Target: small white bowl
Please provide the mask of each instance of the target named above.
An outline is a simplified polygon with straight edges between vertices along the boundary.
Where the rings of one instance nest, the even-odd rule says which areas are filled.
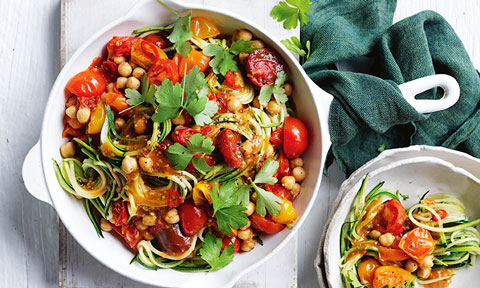
[[[480,180],[469,172],[437,157],[424,156],[399,160],[370,172],[366,187],[366,192],[370,190],[381,181],[385,181],[383,188],[388,189],[397,189],[403,194],[409,195],[409,199],[404,202],[406,208],[419,201],[417,197],[428,191],[433,194],[438,193],[449,193],[457,197],[464,203],[469,220],[480,217],[480,201],[471,201],[477,198],[480,192]],[[344,198],[339,204],[328,226],[323,247],[324,261],[327,282],[330,287],[342,287],[339,265],[340,261],[340,230],[351,207],[352,202],[360,187],[364,175],[355,174],[353,178],[357,180],[353,185],[348,179],[341,187],[349,189],[338,192]],[[468,283],[480,282],[480,266],[457,269],[452,287],[467,287]]]

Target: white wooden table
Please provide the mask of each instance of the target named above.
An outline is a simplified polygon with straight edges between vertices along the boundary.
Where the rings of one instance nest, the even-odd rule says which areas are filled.
[[[25,189],[21,177],[21,164],[28,150],[39,138],[41,121],[49,90],[60,68],[60,0],[26,0],[22,1],[0,0],[0,13],[0,77],[3,88],[0,98],[0,238],[0,287],[58,287],[60,273],[67,282],[60,283],[68,287],[131,287],[137,284],[116,275],[102,266],[80,249],[76,251],[59,256],[59,242],[58,219],[53,209],[30,196]],[[335,198],[337,189],[344,177],[335,166],[329,170],[329,177],[324,177],[319,195],[313,210],[299,233],[297,249],[297,279],[292,279],[287,283],[278,284],[275,277],[266,277],[274,274],[264,267],[263,278],[256,278],[257,287],[289,287],[288,283],[297,283],[299,287],[318,287],[313,265],[319,239],[329,212],[329,206]],[[403,0],[398,3],[395,21],[404,18],[422,10],[429,9],[437,11],[447,19],[460,36],[476,67],[480,67],[480,14],[480,0],[422,0]],[[270,28],[275,22],[266,16],[276,0],[194,0],[201,3],[217,3],[221,6],[254,18],[262,13],[263,24]],[[100,15],[106,20],[113,15],[112,11],[102,11],[96,6],[94,11],[83,11],[81,16],[85,24],[99,20],[92,15]],[[59,258],[68,266],[82,258],[82,267],[69,277],[65,277],[70,268],[59,264]],[[251,10],[251,3],[265,3],[262,10]],[[90,33],[86,30],[77,39],[86,39]],[[120,5],[118,9],[129,9]]]

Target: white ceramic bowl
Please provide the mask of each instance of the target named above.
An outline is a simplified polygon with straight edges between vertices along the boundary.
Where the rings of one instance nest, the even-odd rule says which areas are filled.
[[[94,232],[81,203],[62,190],[57,182],[52,165],[52,158],[60,160],[59,147],[66,140],[61,138],[64,103],[64,88],[69,79],[77,73],[87,68],[93,58],[99,55],[107,42],[115,35],[129,35],[133,29],[155,24],[167,25],[173,22],[176,18],[171,12],[154,0],[145,0],[139,2],[128,14],[100,30],[81,46],[61,71],[51,91],[45,112],[40,140],[27,155],[23,169],[23,177],[27,188],[32,195],[54,207],[63,223],[71,234],[81,246],[98,260],[118,273],[138,281],[153,285],[175,287],[231,287],[242,275],[255,268],[280,249],[298,230],[310,210],[318,189],[323,164],[330,144],[328,131],[327,118],[331,95],[320,89],[309,79],[296,60],[285,48],[266,31],[251,21],[222,10],[168,0],[164,1],[177,11],[193,10],[193,16],[206,16],[212,18],[224,33],[230,33],[237,29],[244,28],[251,30],[257,38],[262,39],[268,47],[275,49],[285,61],[289,69],[289,76],[295,87],[294,98],[300,117],[306,124],[310,132],[310,145],[305,154],[305,168],[308,175],[302,186],[302,192],[295,202],[299,217],[294,228],[285,230],[272,236],[265,237],[264,246],[256,248],[252,252],[237,255],[232,263],[222,270],[209,273],[183,273],[170,270],[151,271],[136,265],[128,265],[133,255],[117,239],[107,233],[104,239],[98,238]],[[425,113],[445,109],[454,104],[459,95],[458,83],[448,75],[434,75],[404,84],[400,87],[407,101],[419,111]],[[414,95],[436,86],[441,86],[445,91],[445,96],[440,100],[431,100],[426,103],[414,99]]]
[[[375,170],[369,172],[369,178],[365,188],[368,192],[381,181],[386,181],[382,189],[398,189],[403,195],[408,195],[409,199],[404,202],[405,207],[409,207],[418,202],[418,197],[429,190],[431,194],[440,193],[449,193],[457,197],[464,203],[467,215],[471,220],[480,217],[480,202],[471,200],[477,198],[480,191],[480,180],[465,169],[456,166],[451,163],[436,157],[427,156],[412,157],[392,162]],[[355,184],[348,180],[343,183],[340,193],[343,197],[330,220],[326,234],[323,250],[326,279],[329,287],[342,287],[339,265],[340,261],[340,237],[341,227],[344,222],[365,175],[354,175]],[[467,283],[473,283],[480,280],[479,266],[456,269],[452,287],[466,287]]]

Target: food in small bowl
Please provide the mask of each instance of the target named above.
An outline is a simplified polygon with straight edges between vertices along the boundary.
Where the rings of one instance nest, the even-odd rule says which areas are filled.
[[[63,161],[53,163],[58,182],[64,190],[83,202],[88,216],[99,236],[103,237],[102,231],[116,233],[136,255],[133,260],[149,269],[169,268],[183,272],[220,270],[232,261],[235,253],[252,251],[264,234],[275,234],[294,224],[298,216],[293,202],[300,192],[300,184],[306,177],[302,156],[308,145],[308,132],[304,123],[295,116],[295,106],[291,97],[293,86],[288,79],[288,70],[282,57],[245,29],[238,30],[232,35],[222,33],[213,20],[203,16],[192,18],[191,13],[166,26],[151,26],[133,30],[133,36],[116,35],[106,43],[104,55],[96,57],[88,68],[73,76],[65,86],[65,107],[63,136],[70,140],[59,147]]]
[[[390,287],[416,287],[420,285],[429,288],[449,287],[456,269],[474,264],[475,257],[480,254],[480,235],[475,226],[480,223],[480,218],[470,221],[467,216],[464,205],[459,199],[447,191],[427,191],[418,197],[414,204],[407,209],[403,202],[410,197],[398,190],[382,189],[385,182],[381,182],[367,193],[366,187],[368,175],[364,179],[341,228],[340,247],[340,270],[343,287],[371,287],[375,288]]]

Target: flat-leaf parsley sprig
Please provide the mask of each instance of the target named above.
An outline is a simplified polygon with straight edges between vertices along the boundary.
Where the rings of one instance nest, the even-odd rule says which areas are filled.
[[[263,217],[266,215],[267,209],[270,215],[279,215],[281,208],[281,204],[284,202],[283,199],[268,191],[267,191],[256,184],[268,184],[273,185],[278,181],[277,178],[273,177],[279,166],[279,162],[268,158],[260,170],[256,175],[254,181],[249,177],[251,185],[257,194],[256,207],[256,213]]]
[[[311,3],[310,0],[286,0],[284,1],[280,1],[278,5],[274,6],[270,14],[271,16],[279,22],[283,22],[283,27],[286,29],[292,29],[296,28],[299,21],[302,26],[309,22],[309,17],[305,14],[311,11],[310,7]]]
[[[207,164],[204,158],[205,154],[211,155],[215,148],[211,138],[206,138],[200,134],[193,134],[186,143],[186,147],[179,143],[175,143],[168,147],[166,155],[167,155],[167,158],[174,168],[176,170],[184,170],[188,165],[191,160],[195,169],[201,173],[204,174],[212,170],[214,168]],[[198,156],[194,158],[197,154]]]
[[[273,95],[278,104],[282,104],[287,103],[288,99],[287,95],[285,94],[285,90],[282,86],[287,79],[287,74],[283,71],[277,72],[277,77],[273,86],[266,85],[262,86],[260,90],[259,97],[259,102],[261,106],[266,106],[270,100],[272,95]]]
[[[231,244],[227,246],[222,250],[222,239],[216,237],[209,233],[205,235],[204,240],[201,247],[199,251],[201,258],[209,264],[211,268],[209,271],[218,270],[226,266],[233,261],[234,255],[235,250],[233,245]]]
[[[237,63],[234,59],[234,57],[242,52],[250,52],[256,49],[251,47],[254,42],[253,41],[237,40],[231,44],[230,48],[218,41],[217,40],[217,44],[210,44],[203,49],[203,53],[208,56],[212,57],[209,64],[215,74],[222,74],[224,77],[228,71],[235,72],[239,70],[237,64]]]

